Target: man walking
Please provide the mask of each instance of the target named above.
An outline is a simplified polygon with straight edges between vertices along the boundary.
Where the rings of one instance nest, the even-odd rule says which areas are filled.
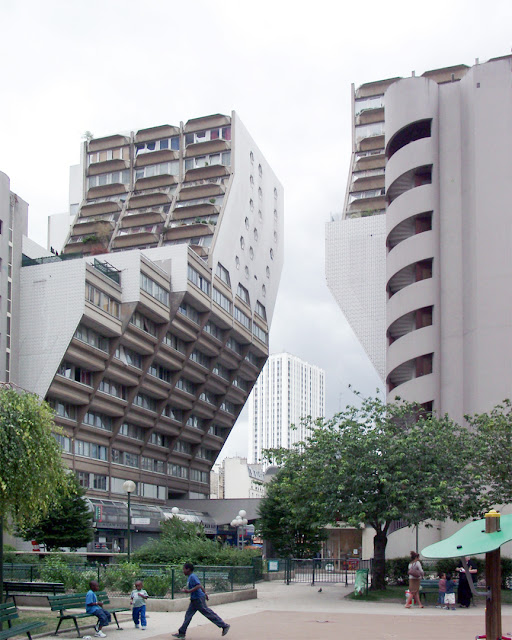
[[[216,613],[206,606],[206,602],[208,596],[201,584],[196,574],[193,573],[194,567],[192,563],[188,562],[183,565],[183,572],[187,579],[187,587],[181,590],[190,594],[190,603],[185,615],[184,621],[177,633],[172,634],[173,637],[180,639],[185,639],[188,626],[194,614],[198,611],[217,626],[222,629],[222,636],[226,635],[230,629],[230,625],[224,622]]]

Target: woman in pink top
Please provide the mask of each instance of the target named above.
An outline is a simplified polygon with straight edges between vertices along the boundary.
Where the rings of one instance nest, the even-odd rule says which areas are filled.
[[[410,609],[413,599],[419,607],[424,608],[420,601],[419,593],[421,580],[423,578],[424,574],[419,558],[419,554],[415,551],[411,551],[410,554],[411,561],[408,566],[409,584],[409,595],[405,607]]]

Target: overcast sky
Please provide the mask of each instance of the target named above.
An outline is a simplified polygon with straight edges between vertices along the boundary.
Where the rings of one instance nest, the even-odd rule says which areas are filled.
[[[236,110],[285,187],[285,264],[271,332],[271,352],[287,351],[326,369],[327,415],[331,415],[351,400],[348,384],[370,395],[382,384],[326,287],[324,272],[324,229],[331,213],[341,212],[351,151],[350,85],[376,80],[462,63],[470,65],[512,51],[512,3],[508,0],[483,3],[472,0],[360,2],[239,1],[107,0],[37,1],[3,0],[0,9],[1,38],[0,169],[11,178],[11,188],[30,204],[30,237],[45,245],[47,216],[67,209],[69,166],[79,162],[81,136],[89,129],[95,137],[167,123],[173,124],[206,114]],[[221,455],[247,455],[247,416],[244,410]]]

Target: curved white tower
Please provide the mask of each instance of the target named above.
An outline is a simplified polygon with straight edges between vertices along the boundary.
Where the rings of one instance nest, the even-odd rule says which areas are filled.
[[[387,298],[386,325],[388,344],[386,371],[388,391],[403,398],[431,406],[436,395],[439,376],[434,355],[439,348],[439,339],[434,321],[434,311],[437,307],[436,295],[439,276],[438,261],[438,172],[438,84],[427,78],[410,78],[393,84],[386,93],[386,191],[388,204],[386,218],[386,242],[387,246],[386,277]]]

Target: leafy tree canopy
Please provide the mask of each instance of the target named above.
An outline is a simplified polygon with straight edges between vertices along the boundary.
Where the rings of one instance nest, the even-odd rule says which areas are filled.
[[[61,459],[61,451],[51,432],[56,430],[53,419],[53,412],[47,403],[41,401],[36,395],[28,393],[19,393],[11,388],[5,387],[0,390],[0,518],[5,520],[7,516],[20,527],[35,522],[47,512],[57,492],[66,486],[65,474]]]
[[[393,521],[402,519],[413,525],[423,521],[452,519],[458,521],[478,515],[482,508],[483,477],[479,465],[475,440],[469,431],[450,420],[448,416],[437,417],[423,411],[419,405],[398,401],[386,405],[378,398],[363,398],[358,406],[349,406],[329,420],[321,419],[309,422],[310,434],[303,443],[298,443],[292,450],[274,449],[267,453],[290,471],[289,479],[302,502],[301,510],[312,508],[315,521],[325,524],[341,521],[357,526],[367,524],[375,528],[373,582],[375,588],[385,588],[385,551],[389,528]]]
[[[66,484],[65,490],[58,494],[50,505],[47,514],[38,523],[20,529],[19,533],[26,540],[34,540],[45,545],[50,549],[57,549],[63,547],[70,547],[74,549],[84,546],[93,539],[92,515],[84,499],[85,491],[79,484],[74,473],[68,473],[65,480]]]

